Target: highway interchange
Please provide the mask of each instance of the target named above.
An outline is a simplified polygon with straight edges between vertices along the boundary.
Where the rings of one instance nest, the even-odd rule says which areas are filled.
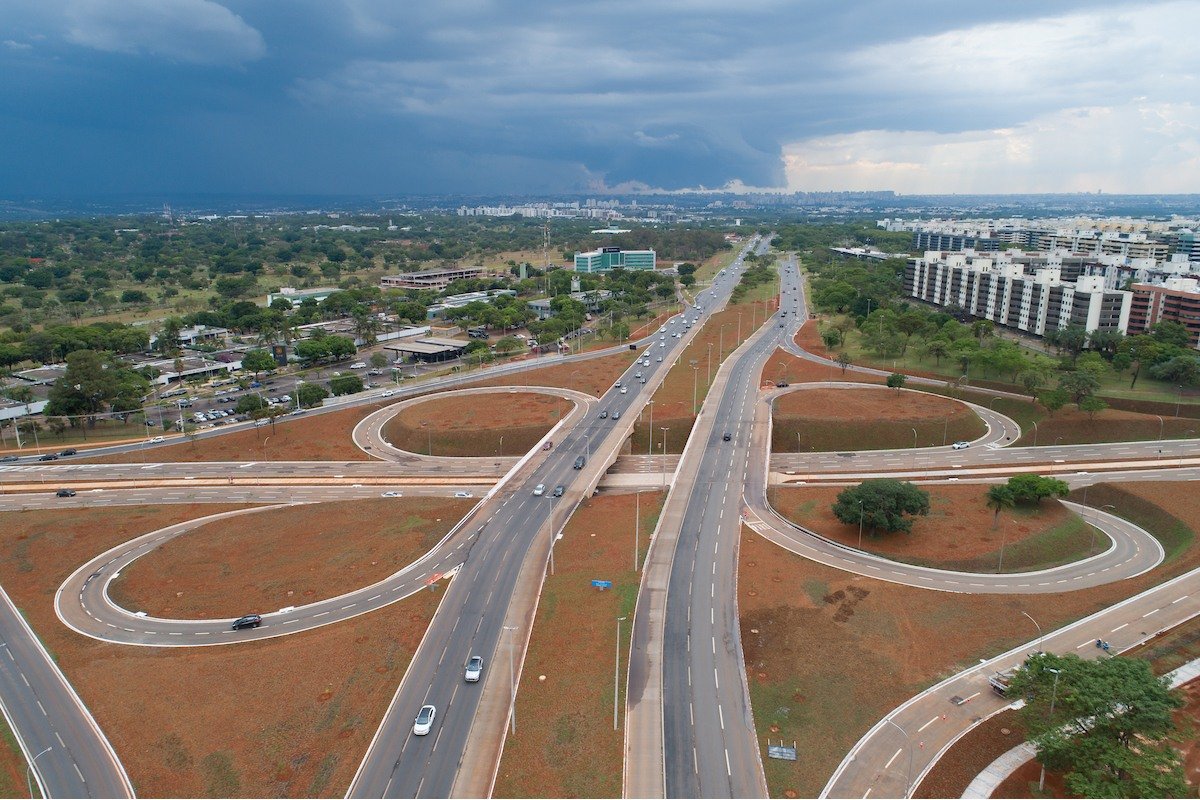
[[[113,604],[104,588],[122,568],[161,543],[211,521],[208,517],[146,534],[98,556],[78,568],[56,593],[55,608],[64,624],[87,636],[128,645],[164,647],[228,644],[295,633],[377,610],[445,578],[443,600],[349,788],[353,797],[432,797],[488,794],[499,761],[510,702],[552,542],[577,504],[605,479],[640,411],[698,328],[675,337],[653,334],[639,345],[650,364],[635,362],[622,377],[627,393],[614,387],[599,398],[556,390],[577,404],[539,446],[521,458],[433,459],[395,450],[382,437],[383,424],[399,407],[391,404],[362,420],[353,439],[377,461],[86,464],[0,466],[0,510],[180,502],[298,503],[373,497],[390,488],[412,497],[470,492],[479,503],[435,548],[408,567],[375,585],[317,603],[265,613],[261,628],[233,632],[227,620],[192,621],[153,619]],[[847,481],[880,473],[929,480],[992,476],[1029,465],[1063,465],[1074,486],[1123,474],[1194,478],[1195,441],[1006,448],[1020,434],[1014,422],[984,407],[975,407],[990,433],[966,451],[943,448],[834,454],[769,454],[769,403],[781,390],[760,391],[758,376],[768,357],[779,347],[809,359],[792,338],[806,319],[803,287],[793,258],[782,269],[782,307],[722,364],[683,455],[651,469],[672,468],[670,492],[647,560],[634,623],[626,697],[626,796],[765,796],[767,791],[748,696],[736,606],[737,545],[742,522],[781,547],[846,571],[927,588],[994,593],[1063,591],[1141,574],[1162,560],[1161,545],[1142,530],[1094,509],[1081,512],[1108,536],[1096,556],[1040,574],[969,575],[901,565],[828,542],[779,517],[765,500],[768,482]],[[110,745],[23,622],[7,602],[0,604],[0,631],[10,664],[0,657],[0,698],[46,796],[128,796],[133,789]],[[896,785],[892,761],[864,784],[861,765],[892,745],[882,721],[859,745],[825,790],[829,797],[908,792],[913,776]],[[701,297],[705,315],[723,306],[738,276],[727,273]],[[412,736],[412,715],[426,701],[439,707],[434,736]],[[483,655],[489,668],[480,684],[464,684],[461,667],[470,655]],[[122,445],[103,451],[153,457],[154,447]],[[49,490],[67,482],[81,489],[75,498],[53,498]],[[534,497],[531,487],[564,485],[564,497]],[[451,388],[481,377],[477,373],[445,379],[438,387]],[[533,363],[487,371],[489,377],[544,365]],[[1078,468],[1081,462],[1115,470],[1099,475]],[[398,393],[397,400],[431,390],[428,385]],[[1177,616],[1191,606],[1174,601],[1167,610]],[[561,360],[588,358],[622,349],[612,349]],[[599,417],[617,409],[622,420]]]

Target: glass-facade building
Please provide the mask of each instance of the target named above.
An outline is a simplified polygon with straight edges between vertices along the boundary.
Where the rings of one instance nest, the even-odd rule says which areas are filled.
[[[574,260],[575,272],[603,272],[618,268],[633,270],[654,270],[656,266],[656,254],[654,250],[626,251],[612,246],[584,253],[576,253]]]

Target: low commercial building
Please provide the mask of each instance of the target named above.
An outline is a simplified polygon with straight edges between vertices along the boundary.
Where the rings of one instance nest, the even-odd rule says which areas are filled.
[[[418,338],[400,341],[393,344],[384,345],[384,349],[395,354],[396,360],[402,360],[410,357],[415,361],[442,361],[449,360],[459,357],[464,351],[468,342],[461,340],[427,336]]]
[[[1127,330],[1133,293],[1127,291],[1106,289],[1103,276],[1084,274],[1084,265],[1075,259],[1058,254],[1028,254],[1018,250],[985,254],[973,252],[926,252],[923,257],[910,259],[905,271],[905,292],[912,297],[941,307],[956,307],[976,317],[1038,336],[1078,324],[1088,330]]]
[[[290,287],[281,287],[278,292],[269,293],[266,298],[266,304],[268,308],[275,299],[286,299],[294,306],[298,306],[304,301],[310,299],[318,303],[323,301],[333,294],[342,290],[337,287],[321,287],[305,289],[298,289]]]
[[[474,302],[492,303],[498,296],[515,296],[517,291],[509,289],[491,289],[482,291],[464,293],[443,298],[437,303],[429,307],[427,311],[427,320],[442,318],[447,310],[461,308]]]
[[[571,292],[569,296],[583,304],[585,311],[592,313],[597,312],[603,302],[611,298],[612,292],[608,290],[592,290],[586,291]],[[527,307],[536,313],[540,321],[553,317],[555,313],[551,306],[551,298],[543,298],[526,302]]]
[[[654,270],[656,266],[656,254],[654,250],[623,250],[618,247],[607,247],[584,253],[576,253],[574,257],[575,272],[604,272],[619,268],[634,270]]]
[[[483,266],[461,266],[452,268],[433,269],[395,275],[383,276],[380,281],[380,285],[383,290],[392,289],[427,289],[440,290],[444,289],[454,280],[481,278],[486,270]]]

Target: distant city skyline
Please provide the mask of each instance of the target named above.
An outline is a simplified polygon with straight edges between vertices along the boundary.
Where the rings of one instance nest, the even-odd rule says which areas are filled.
[[[534,3],[449,0],[400,4],[383,0],[273,4],[237,0],[9,0],[0,11],[0,181],[0,197],[99,196],[110,194],[544,194],[649,190],[894,191],[904,194],[1092,192],[1162,194],[1200,192],[1200,104],[1195,100],[1200,58],[1188,34],[1200,25],[1198,0],[1143,3],[1014,0],[1001,4],[940,0],[900,3],[853,2],[815,8],[779,0],[750,0],[735,4],[693,0]]]

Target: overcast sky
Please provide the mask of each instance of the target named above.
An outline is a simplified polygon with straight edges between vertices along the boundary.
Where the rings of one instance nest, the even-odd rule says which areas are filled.
[[[1032,0],[552,0],[220,0],[1,0],[0,13],[0,197],[126,193],[542,193],[634,188],[766,187],[792,190],[891,189],[904,193],[1093,191],[1147,193],[1200,192],[1200,1],[1115,3]]]

